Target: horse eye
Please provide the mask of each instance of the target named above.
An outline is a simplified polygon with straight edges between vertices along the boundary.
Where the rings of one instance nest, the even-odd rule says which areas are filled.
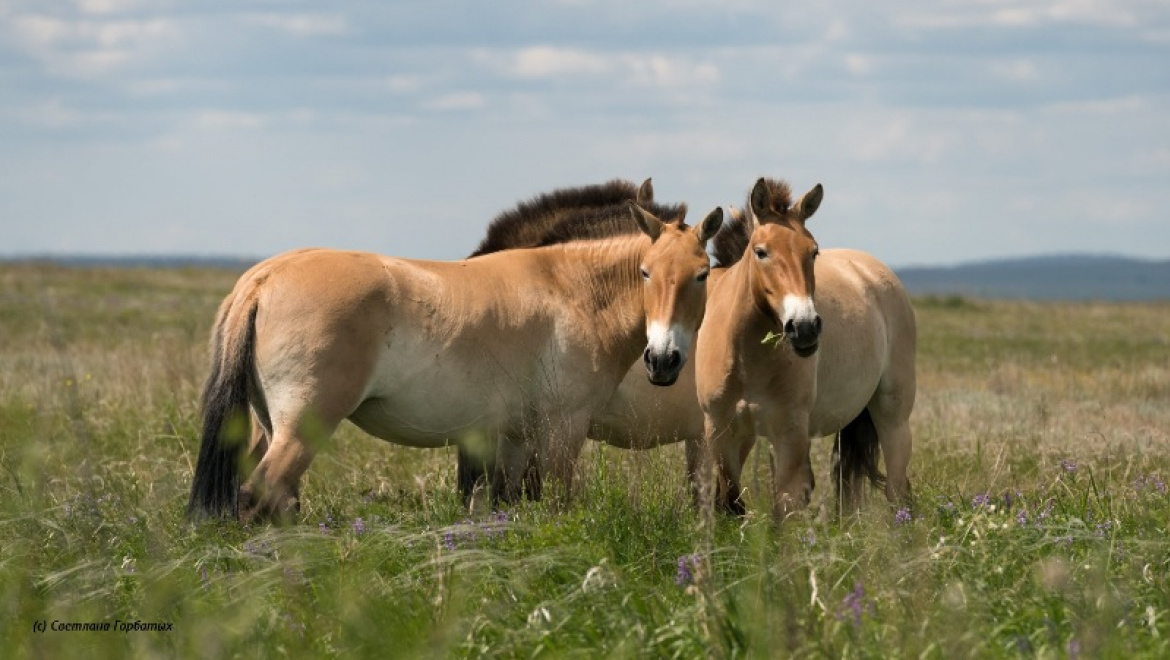
[[[761,260],[767,258],[768,255],[766,249],[762,247],[754,247],[754,253],[757,258]]]
[[[646,268],[642,267],[641,269],[640,267],[640,272],[643,279],[648,280],[650,279],[650,274],[648,270]]]
[[[705,270],[696,277],[696,281],[701,283],[707,280],[709,274],[709,270]]]

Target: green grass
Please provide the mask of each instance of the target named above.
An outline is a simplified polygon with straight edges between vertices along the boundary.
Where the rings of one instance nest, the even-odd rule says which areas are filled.
[[[768,472],[760,451],[749,460],[751,513],[744,519],[703,518],[690,506],[680,446],[639,454],[590,445],[582,459],[582,493],[567,507],[528,502],[502,513],[466,513],[454,494],[454,454],[389,446],[345,425],[306,475],[301,524],[285,528],[185,522],[183,515],[197,440],[198,394],[207,368],[206,337],[216,307],[237,274],[217,271],[90,270],[4,265],[0,272],[0,628],[6,657],[137,656],[248,657],[262,656],[837,657],[1167,657],[1170,648],[1170,305],[1046,305],[945,298],[917,300],[921,342],[912,475],[917,500],[908,521],[874,496],[860,516],[839,521],[829,514],[828,441],[815,443],[814,464],[820,484],[811,508],[778,527],[765,515]],[[170,622],[168,631],[35,632],[38,622]]]

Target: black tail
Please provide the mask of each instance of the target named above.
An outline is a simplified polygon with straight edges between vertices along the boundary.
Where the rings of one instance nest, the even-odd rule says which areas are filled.
[[[833,477],[838,489],[849,488],[861,478],[868,478],[871,484],[876,488],[884,490],[886,481],[878,466],[880,447],[877,431],[868,408],[864,409],[857,417],[838,432],[833,453]]]
[[[202,439],[187,511],[189,517],[239,517],[240,464],[249,438],[248,392],[253,365],[256,306],[248,311],[244,326],[233,332],[230,312],[226,304],[213,339],[213,366],[203,392],[201,411],[202,417]]]

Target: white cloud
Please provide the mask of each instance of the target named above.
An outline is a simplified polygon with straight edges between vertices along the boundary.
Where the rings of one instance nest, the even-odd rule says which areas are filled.
[[[76,0],[77,7],[84,13],[89,14],[96,14],[100,15],[124,12],[137,7],[141,3],[137,0]]]
[[[677,88],[718,83],[721,77],[719,68],[715,64],[693,60],[689,57],[656,53],[608,53],[579,49],[541,45],[508,51],[490,50],[477,50],[471,54],[475,62],[505,76],[524,79],[611,78],[617,76],[623,83],[635,85],[649,85],[664,88]]]
[[[339,15],[313,14],[290,14],[267,13],[263,14],[252,14],[245,17],[248,22],[277,30],[295,36],[337,36],[344,35],[350,32],[350,27],[346,17]]]
[[[454,110],[470,110],[482,108],[486,105],[486,99],[482,94],[474,92],[456,92],[450,94],[444,95],[428,101],[424,106],[426,109],[447,111]]]
[[[1035,62],[1027,59],[1006,60],[994,61],[989,65],[992,75],[1000,79],[1017,83],[1028,83],[1037,81],[1040,77],[1040,71]]]
[[[1100,26],[1104,25],[1130,27],[1141,24],[1145,19],[1160,12],[1157,3],[1119,0],[1049,0],[1045,2],[1030,0],[992,0],[987,2],[942,4],[927,2],[898,15],[895,22],[905,27],[920,28],[959,28],[977,26],[987,26],[1007,28],[1030,28],[1048,24],[1080,24]]]
[[[1132,95],[1123,97],[1104,99],[1094,99],[1083,101],[1051,104],[1044,106],[1042,110],[1053,113],[1080,115],[1103,116],[1112,116],[1142,112],[1150,108],[1149,102],[1142,96]]]
[[[386,86],[391,92],[402,93],[408,93],[418,91],[423,85],[423,80],[422,76],[403,74],[389,76],[385,81]]]
[[[528,78],[542,78],[577,75],[603,75],[610,72],[614,66],[613,60],[591,52],[577,49],[545,46],[537,46],[522,49],[513,54],[508,68],[512,75]]]
[[[173,45],[181,39],[182,31],[174,20],[161,18],[109,20],[88,18],[70,20],[44,15],[20,15],[7,22],[7,31],[16,46],[45,66],[48,71],[60,75],[86,78],[102,75],[137,60],[141,61],[151,58],[161,48]]]
[[[198,113],[194,116],[193,123],[198,129],[215,131],[224,130],[246,130],[264,127],[269,121],[264,115],[253,113],[217,110],[207,110]]]

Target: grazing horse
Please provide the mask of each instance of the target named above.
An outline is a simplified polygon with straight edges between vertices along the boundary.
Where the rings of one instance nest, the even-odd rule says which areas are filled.
[[[739,258],[711,283],[710,301],[697,339],[694,363],[698,401],[703,411],[707,453],[717,466],[716,503],[729,512],[743,513],[739,476],[758,435],[769,439],[773,471],[773,511],[780,517],[807,505],[815,482],[809,457],[810,438],[836,433],[834,472],[840,507],[856,508],[866,476],[893,502],[909,501],[911,491],[907,470],[912,445],[909,420],[916,393],[915,359],[916,329],[913,309],[901,283],[887,267],[868,254],[852,250],[820,250],[805,225],[821,203],[824,191],[819,184],[793,204],[786,183],[760,178],[749,195],[746,221],[719,234],[725,244],[712,246],[728,260]],[[883,477],[876,466],[880,446],[888,477]]]
[[[293,251],[259,263],[244,274],[220,307],[212,334],[212,369],[203,393],[201,445],[188,508],[191,515],[285,518],[299,509],[299,481],[316,453],[344,418],[383,440],[416,447],[486,444],[498,452],[494,496],[510,499],[519,495],[521,472],[533,456],[542,472],[568,485],[591,415],[606,402],[640,353],[652,367],[651,377],[666,383],[676,378],[703,312],[708,262],[704,246],[723,221],[718,209],[692,229],[680,217],[664,220],[633,203],[590,210],[607,218],[623,213],[641,230],[637,235],[569,241],[537,248],[505,251],[459,262],[408,260],[361,252],[315,249]],[[250,453],[254,468],[240,487],[249,414],[259,425]],[[655,273],[654,284],[644,282],[647,273]]]

